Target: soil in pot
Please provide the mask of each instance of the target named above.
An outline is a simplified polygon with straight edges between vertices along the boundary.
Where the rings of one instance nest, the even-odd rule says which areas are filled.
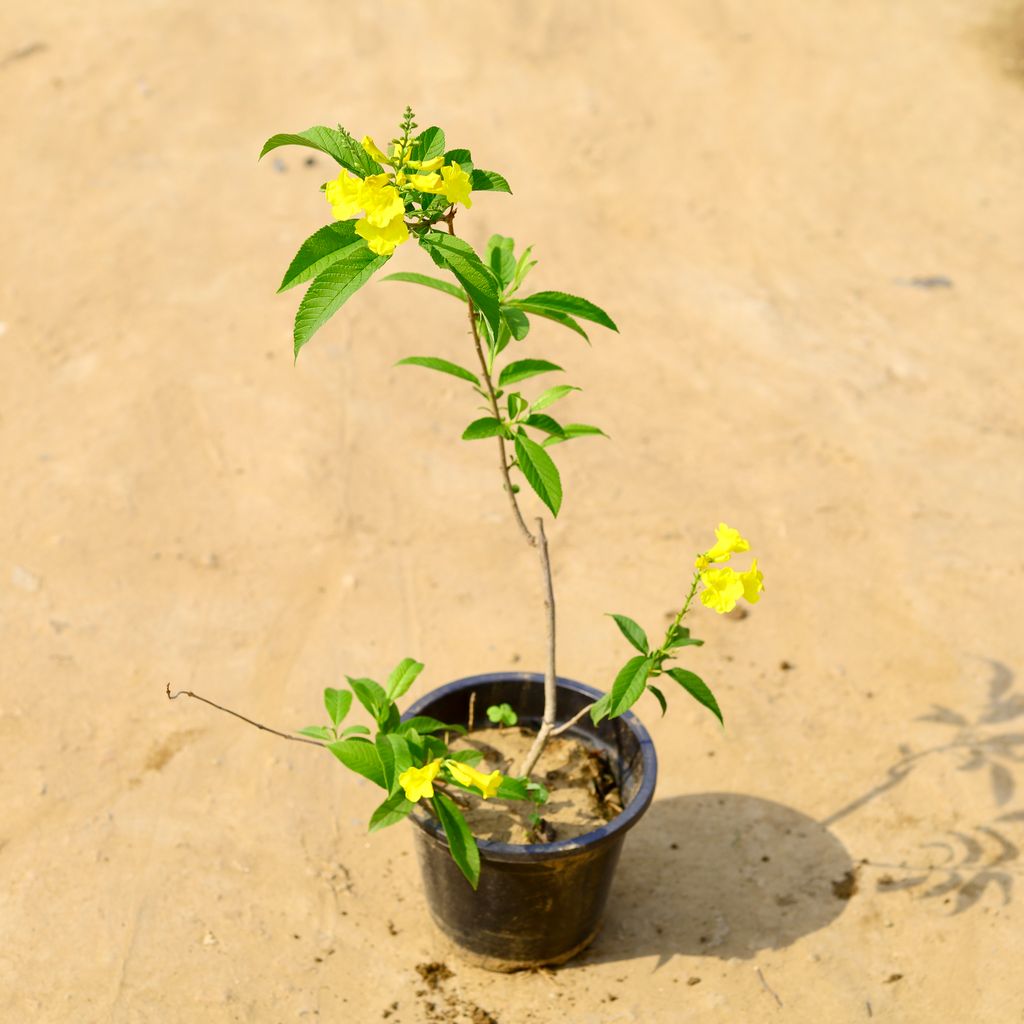
[[[622,811],[622,799],[605,753],[570,737],[555,737],[548,742],[532,774],[550,790],[550,800],[541,806],[482,798],[464,793],[468,805],[462,809],[471,830],[478,839],[519,845],[543,843],[576,838],[601,827]],[[475,731],[452,745],[454,749],[469,747],[481,751],[484,756],[478,767],[484,773],[496,769],[504,774],[513,773],[524,760],[533,742],[534,733],[518,728],[499,728]]]

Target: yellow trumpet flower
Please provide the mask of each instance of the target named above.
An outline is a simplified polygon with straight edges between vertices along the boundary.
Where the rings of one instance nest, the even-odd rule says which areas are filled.
[[[407,799],[414,803],[423,797],[432,798],[434,794],[433,783],[440,769],[440,760],[439,758],[422,767],[411,767],[400,774],[398,780],[405,793]]]
[[[496,796],[502,780],[501,772],[494,770],[488,776],[469,765],[449,759],[444,762],[445,767],[456,781],[465,786],[473,786],[479,789],[484,799]]]

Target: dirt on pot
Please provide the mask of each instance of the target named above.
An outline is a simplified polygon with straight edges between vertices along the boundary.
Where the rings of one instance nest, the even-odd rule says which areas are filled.
[[[576,838],[604,825],[622,811],[621,796],[605,753],[570,737],[556,737],[548,743],[532,774],[548,788],[551,798],[543,805],[483,799],[467,793],[458,795],[466,798],[465,815],[473,834],[481,839],[514,844],[544,843]],[[483,771],[499,770],[506,774],[514,773],[532,745],[534,734],[522,728],[501,728],[475,731],[454,744],[454,748],[467,747],[481,751],[484,756],[478,767]]]

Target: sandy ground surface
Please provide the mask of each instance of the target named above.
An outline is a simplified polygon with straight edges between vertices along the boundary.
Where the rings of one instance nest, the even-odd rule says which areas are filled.
[[[1024,194],[1024,21],[988,0],[446,4],[174,2],[13,3],[0,7],[3,216],[0,286],[0,1012],[3,1022],[451,1021],[500,1024],[783,1021],[1016,1022],[1024,1020],[1024,684],[1021,679]],[[273,739],[191,702],[167,703],[164,684],[192,688],[283,728],[319,721],[319,691],[345,674],[380,675],[406,653],[428,664],[412,695],[471,672],[542,665],[537,568],[509,521],[489,448],[456,439],[473,412],[459,382],[392,366],[404,354],[464,355],[468,338],[446,298],[393,283],[370,286],[291,365],[290,324],[298,296],[273,293],[298,242],[327,219],[318,186],[329,170],[295,149],[255,162],[267,135],[335,121],[385,137],[406,102],[510,180],[516,196],[480,196],[461,229],[477,245],[496,230],[536,244],[536,286],[584,293],[614,313],[622,335],[596,331],[592,350],[569,333],[537,326],[523,352],[555,358],[586,391],[572,399],[574,418],[600,423],[614,439],[563,448],[564,513],[550,531],[559,603],[562,674],[603,685],[627,652],[605,611],[624,611],[655,629],[682,590],[691,558],[720,518],[744,528],[765,570],[769,595],[743,622],[698,615],[707,644],[691,662],[716,688],[729,729],[678,697],[666,720],[642,704],[662,758],[657,801],[627,842],[603,934],[587,954],[558,972],[492,977],[452,960],[427,923],[406,828],[365,836],[375,796],[320,753]],[[440,958],[454,973],[431,991],[415,967]],[[392,267],[425,269],[410,245]]]

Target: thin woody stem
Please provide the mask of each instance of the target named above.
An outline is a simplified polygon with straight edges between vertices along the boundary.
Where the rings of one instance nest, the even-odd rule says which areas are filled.
[[[173,700],[183,695],[198,700],[232,716],[236,717],[260,730],[269,732],[284,739],[324,747],[328,745],[315,739],[288,734],[256,722],[237,712],[222,706],[206,698],[189,691],[179,691],[171,694],[169,683],[165,686],[168,699]]]

